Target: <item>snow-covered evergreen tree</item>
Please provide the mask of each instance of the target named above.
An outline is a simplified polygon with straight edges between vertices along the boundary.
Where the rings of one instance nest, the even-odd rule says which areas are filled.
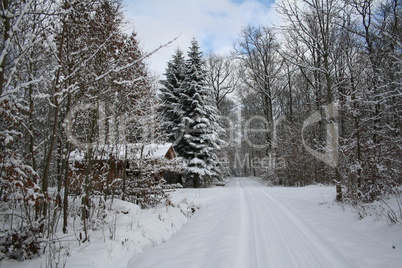
[[[182,115],[182,110],[180,102],[180,94],[182,91],[182,86],[185,79],[185,61],[183,53],[180,49],[177,49],[170,62],[168,62],[168,66],[165,73],[166,79],[161,81],[163,87],[159,90],[161,91],[160,98],[162,103],[161,104],[160,111],[162,112],[163,122],[163,129],[167,136],[168,141],[177,144],[180,134],[181,130],[179,127]]]
[[[183,90],[180,96],[180,101],[183,114],[180,125],[182,131],[180,139],[176,147],[177,152],[187,161],[186,174],[187,183],[195,188],[207,185],[214,177],[218,177],[220,172],[220,164],[217,156],[217,152],[223,142],[219,137],[222,130],[218,123],[218,111],[213,96],[212,90],[206,86],[206,72],[204,68],[204,63],[198,42],[193,38],[186,63],[186,77],[183,86]]]

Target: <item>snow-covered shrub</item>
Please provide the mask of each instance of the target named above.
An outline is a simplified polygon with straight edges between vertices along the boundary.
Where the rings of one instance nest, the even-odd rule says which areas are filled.
[[[24,228],[10,230],[4,234],[0,239],[0,260],[5,257],[22,261],[26,259],[30,259],[39,256],[40,250],[41,249],[40,242],[39,229],[29,226],[23,227]]]
[[[137,178],[131,179],[128,183],[124,197],[126,200],[139,205],[144,209],[145,208],[155,207],[157,205],[163,202],[169,196],[165,192],[163,187],[165,180],[163,179],[157,180],[151,177],[145,176],[141,179]]]
[[[374,195],[369,195],[370,191],[364,192],[358,191],[360,190],[353,187],[354,191],[350,188],[346,188],[342,204],[350,205],[353,209],[357,215],[360,220],[368,216],[372,217],[375,221],[386,220],[390,225],[397,224],[402,224],[402,199],[401,190],[398,186],[391,189],[387,189],[383,190],[381,188],[374,188],[379,191]]]
[[[0,220],[1,224],[0,231],[0,260],[4,258],[16,259],[21,261],[35,257],[40,254],[40,239],[45,228],[45,220],[40,222],[36,219],[41,219],[43,206],[48,203],[48,199],[42,193],[39,187],[35,182],[39,176],[28,166],[24,164],[21,160],[10,155],[5,160],[3,152],[0,155]]]
[[[394,224],[402,224],[402,197],[401,190],[402,189],[398,188],[395,191],[394,200],[392,201],[396,202],[394,204],[390,204],[390,202],[384,201],[383,200],[384,203],[387,207],[387,212],[386,214],[388,223],[391,225]]]
[[[177,205],[177,206],[183,214],[184,215],[189,218],[194,215],[194,214],[200,207],[196,205],[192,202],[188,202],[190,201],[186,198],[184,198],[184,199],[180,201]]]
[[[69,246],[62,246],[60,242],[61,241],[47,241],[47,245],[45,247],[45,267],[50,268],[66,267],[67,258],[71,255]]]

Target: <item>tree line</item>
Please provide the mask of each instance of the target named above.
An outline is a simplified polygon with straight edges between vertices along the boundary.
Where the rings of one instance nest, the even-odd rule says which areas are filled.
[[[145,53],[140,49],[135,31],[131,34],[126,33],[128,25],[124,20],[122,2],[117,0],[27,0],[2,0],[0,6],[0,193],[1,228],[0,245],[0,259],[7,257],[21,260],[35,256],[44,248],[53,248],[56,233],[60,228],[65,233],[74,233],[77,240],[83,242],[90,240],[89,230],[95,228],[106,205],[106,200],[111,199],[116,192],[112,191],[114,181],[109,182],[108,177],[115,161],[107,161],[105,166],[95,166],[94,162],[99,155],[99,147],[86,145],[107,145],[114,153],[120,142],[138,144],[137,152],[144,148],[139,145],[153,142],[158,136],[156,89],[154,79],[149,76],[145,61],[152,53]],[[73,154],[78,155],[77,148],[85,153],[80,169],[81,182],[74,182],[76,167],[71,161]],[[138,186],[126,183],[124,174],[120,194]],[[96,177],[106,190],[100,193],[93,186]],[[80,228],[75,229],[70,225],[77,216],[80,221]],[[69,187],[75,183],[78,190],[74,193]]]
[[[394,0],[375,1],[369,0],[305,0],[296,2],[285,0],[278,2],[276,7],[281,15],[283,26],[248,26],[243,28],[230,56],[225,57],[235,68],[230,71],[237,79],[225,81],[224,68],[215,63],[209,68],[210,78],[221,71],[221,89],[226,85],[236,89],[237,100],[222,107],[223,115],[235,122],[234,113],[240,111],[241,117],[238,137],[229,139],[235,142],[225,150],[233,173],[239,175],[261,176],[275,184],[286,185],[306,185],[312,183],[336,183],[344,189],[338,200],[372,201],[384,194],[393,193],[401,183],[401,85],[401,46],[402,42],[401,27],[402,6],[400,1]],[[213,62],[213,57],[206,62]]]
[[[227,131],[220,134],[224,141],[219,152],[221,172],[239,176],[261,176],[274,184],[290,186],[317,183],[333,183],[338,185],[338,200],[357,202],[371,202],[386,194],[395,193],[401,183],[401,133],[402,129],[401,74],[401,46],[402,42],[401,27],[402,6],[400,1],[394,0],[375,1],[369,0],[304,0],[296,2],[284,0],[277,2],[276,6],[284,25],[272,26],[247,26],[242,29],[230,55],[217,55],[212,52],[204,56],[205,82],[212,95],[211,99],[219,110],[219,124]],[[181,51],[177,51],[168,66],[163,90],[170,93],[161,98],[169,104],[181,102],[175,100],[187,87],[184,82],[186,78]],[[165,129],[173,142],[183,129],[181,110],[176,108],[165,112],[168,124]]]

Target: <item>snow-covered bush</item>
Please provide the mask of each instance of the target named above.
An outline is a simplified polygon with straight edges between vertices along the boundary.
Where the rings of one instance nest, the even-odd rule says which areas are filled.
[[[139,178],[133,179],[129,181],[126,189],[126,193],[124,195],[125,200],[126,200],[139,205],[143,208],[147,208],[154,207],[159,204],[163,202],[169,196],[165,192],[163,186],[165,182],[163,179],[157,180],[148,177],[144,177],[140,179]]]
[[[394,202],[393,204],[390,202],[384,201],[384,203],[387,207],[387,213],[386,211],[387,220],[389,224],[401,224],[402,226],[402,199],[401,188],[396,188],[394,198],[390,199]]]
[[[40,233],[39,229],[29,226],[23,227],[24,228],[10,230],[4,234],[0,239],[0,260],[5,257],[22,261],[26,259],[30,259],[39,256],[40,250],[41,249],[40,242]]]

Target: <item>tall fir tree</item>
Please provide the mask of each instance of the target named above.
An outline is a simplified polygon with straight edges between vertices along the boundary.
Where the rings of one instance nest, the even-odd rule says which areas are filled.
[[[167,136],[167,140],[175,144],[176,145],[181,132],[179,125],[183,114],[180,102],[180,95],[183,89],[183,83],[186,77],[185,72],[185,59],[183,53],[180,49],[177,49],[171,60],[168,64],[165,75],[167,80],[162,80],[161,82],[163,86],[160,90],[161,92],[159,96],[161,100],[161,104],[160,109],[164,121],[162,127]]]
[[[222,130],[218,123],[218,111],[213,96],[212,90],[206,86],[206,73],[202,57],[202,53],[197,41],[193,38],[186,63],[186,77],[183,86],[183,90],[180,95],[180,102],[183,114],[180,125],[181,131],[180,139],[176,147],[178,152],[187,162],[186,171],[186,176],[187,186],[191,185],[196,188],[207,185],[215,177],[219,177],[220,173],[220,167],[217,152],[223,142],[219,137]]]

